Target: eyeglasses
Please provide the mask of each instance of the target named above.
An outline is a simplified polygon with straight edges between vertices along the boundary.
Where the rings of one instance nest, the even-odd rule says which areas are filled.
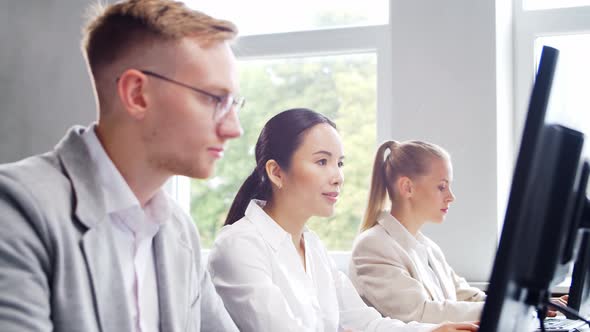
[[[181,86],[203,95],[209,98],[211,102],[215,102],[215,111],[213,115],[214,122],[218,122],[233,108],[237,114],[244,106],[245,102],[245,98],[228,94],[224,96],[219,96],[200,89],[175,80],[169,78],[151,71],[145,70],[140,70],[143,74],[157,78],[167,82]]]

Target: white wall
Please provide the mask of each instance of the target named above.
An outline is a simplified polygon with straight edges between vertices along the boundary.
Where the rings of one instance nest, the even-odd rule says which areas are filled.
[[[443,225],[427,225],[425,233],[441,246],[449,262],[457,272],[472,281],[484,281],[488,279],[496,249],[498,213],[498,150],[497,95],[496,14],[495,1],[449,0],[445,1],[423,0],[392,0],[391,17],[393,33],[393,84],[391,91],[393,98],[392,133],[395,140],[421,139],[437,143],[446,148],[452,156],[454,167],[454,191],[457,198]]]

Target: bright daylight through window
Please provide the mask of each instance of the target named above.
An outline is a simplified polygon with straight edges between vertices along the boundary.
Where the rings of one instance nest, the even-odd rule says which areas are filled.
[[[305,107],[320,112],[335,121],[343,140],[346,158],[344,167],[345,181],[335,215],[330,218],[319,218],[311,220],[308,226],[318,234],[326,246],[333,250],[349,250],[358,228],[368,191],[370,170],[376,138],[375,134],[376,102],[376,56],[372,54],[349,55],[250,61],[241,62],[241,91],[247,100],[247,106],[241,114],[241,121],[246,133],[243,137],[230,143],[224,157],[218,164],[216,176],[207,181],[193,180],[191,186],[191,214],[198,225],[204,247],[210,247],[218,230],[222,225],[237,190],[254,168],[254,147],[263,124],[276,113],[290,108]]]
[[[380,79],[377,59],[383,50],[380,42],[375,43],[368,40],[385,40],[382,27],[388,24],[388,0],[377,0],[369,4],[351,0],[341,0],[282,2],[268,0],[203,2],[194,0],[185,0],[187,5],[216,17],[230,20],[237,25],[241,36],[236,46],[236,52],[240,65],[241,94],[246,98],[246,106],[239,116],[245,131],[244,137],[229,143],[223,159],[219,162],[215,176],[207,181],[190,180],[190,191],[186,178],[179,198],[197,223],[204,248],[210,247],[222,225],[237,190],[254,168],[254,147],[262,126],[274,114],[290,108],[304,107],[322,113],[335,121],[343,140],[346,158],[344,168],[345,180],[335,214],[332,218],[314,218],[307,225],[315,231],[330,250],[350,250],[366,204],[372,160],[377,141],[377,83]],[[287,45],[287,50],[276,45]],[[326,37],[323,31],[330,31]]]
[[[523,9],[528,10],[541,10],[546,9],[567,8],[583,6],[587,6],[590,5],[590,0],[523,0]]]
[[[536,59],[538,59],[543,45],[551,46],[556,48],[560,51],[559,58],[559,66],[556,72],[556,76],[549,107],[552,111],[548,114],[553,117],[548,120],[554,120],[583,132],[590,132],[590,61],[590,34],[573,34],[569,35],[539,37],[535,40],[535,51]],[[585,144],[586,154],[590,156],[590,144]]]
[[[250,35],[309,30],[343,27],[388,24],[388,0],[373,0],[369,3],[355,0],[324,0],[320,1],[310,0],[286,1],[264,0],[238,1],[230,1],[224,0],[210,1],[184,0],[187,5],[204,12],[215,17],[228,19],[237,24],[241,36]]]

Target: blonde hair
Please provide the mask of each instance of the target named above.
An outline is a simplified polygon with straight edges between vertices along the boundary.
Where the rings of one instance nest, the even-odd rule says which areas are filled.
[[[373,166],[373,170],[367,206],[360,228],[361,232],[373,227],[376,223],[380,213],[385,209],[388,197],[392,203],[395,197],[395,183],[400,177],[404,176],[414,179],[429,172],[432,159],[432,157],[445,160],[450,160],[449,154],[442,148],[434,144],[421,141],[406,141],[401,143],[394,141],[387,141],[380,146],[377,150]]]
[[[214,41],[222,41],[234,39],[237,34],[237,29],[235,25],[228,21],[216,19],[198,11],[190,9],[181,2],[169,0],[128,0],[106,6],[99,3],[89,9],[89,21],[83,30],[82,49],[90,70],[95,77],[101,66],[110,64],[130,50],[144,45],[148,46],[155,41],[170,41],[179,40],[185,37],[195,37],[205,45]]]

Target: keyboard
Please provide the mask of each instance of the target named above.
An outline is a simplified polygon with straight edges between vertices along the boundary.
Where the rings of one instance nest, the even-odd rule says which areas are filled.
[[[582,321],[578,320],[573,320],[562,318],[546,318],[544,321],[545,329],[546,331],[557,332],[570,332],[579,331],[579,329],[583,327],[586,323]],[[540,327],[535,331],[537,332],[541,331]]]

